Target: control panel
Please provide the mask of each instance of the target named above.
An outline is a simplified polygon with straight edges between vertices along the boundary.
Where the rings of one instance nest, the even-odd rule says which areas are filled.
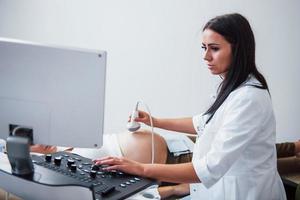
[[[155,181],[117,171],[108,171],[102,170],[106,165],[95,165],[92,160],[73,153],[65,152],[58,152],[53,154],[48,154],[40,156],[33,155],[32,159],[35,166],[35,174],[41,167],[47,169],[40,173],[44,184],[57,185],[77,185],[90,188],[93,194],[95,200],[106,200],[125,199],[130,196],[156,183]],[[57,175],[53,178],[53,172]],[[47,171],[52,171],[48,175]]]

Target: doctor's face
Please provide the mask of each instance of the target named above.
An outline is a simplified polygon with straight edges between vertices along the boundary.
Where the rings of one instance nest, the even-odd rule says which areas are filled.
[[[206,62],[207,65],[212,74],[216,75],[220,75],[224,77],[229,69],[229,67],[231,63],[232,55],[231,44],[221,35],[214,31],[210,29],[205,29],[203,32],[202,43],[202,47],[204,51],[204,53],[203,57]]]

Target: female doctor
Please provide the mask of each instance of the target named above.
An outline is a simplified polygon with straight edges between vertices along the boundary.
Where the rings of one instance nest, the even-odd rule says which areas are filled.
[[[156,179],[162,181],[178,183],[191,183],[190,190],[192,199],[235,200],[281,200],[286,199],[284,188],[276,168],[275,129],[275,120],[270,95],[266,81],[262,74],[257,70],[255,62],[255,45],[254,36],[249,23],[241,14],[227,14],[211,19],[203,28],[202,46],[204,53],[203,57],[211,73],[220,76],[222,80],[217,92],[217,96],[206,112],[190,118],[170,119],[152,118],[155,127],[180,132],[199,134],[194,149],[192,162],[181,164],[144,164],[122,157],[107,157],[96,159],[96,164],[108,164],[107,170],[118,170],[132,174]],[[150,125],[150,116],[143,111],[139,111],[139,117],[135,120]]]

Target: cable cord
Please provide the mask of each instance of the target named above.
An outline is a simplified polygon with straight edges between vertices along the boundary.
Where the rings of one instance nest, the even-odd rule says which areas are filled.
[[[155,152],[154,153],[155,148],[154,137],[154,128],[153,121],[152,117],[151,112],[147,104],[141,101],[138,101],[136,105],[136,111],[137,109],[139,104],[140,104],[144,105],[150,117],[151,134],[151,164],[154,164]],[[189,137],[198,137],[198,134],[193,134],[183,133],[179,133],[185,135]]]
[[[12,136],[15,136],[17,131],[21,129],[23,129],[27,127],[18,126],[16,127],[12,130]]]
[[[155,152],[154,153],[155,148],[154,139],[154,128],[153,121],[152,117],[151,112],[147,104],[141,101],[138,101],[136,106],[138,106],[138,104],[140,104],[144,105],[150,117],[151,134],[151,164],[154,164]]]

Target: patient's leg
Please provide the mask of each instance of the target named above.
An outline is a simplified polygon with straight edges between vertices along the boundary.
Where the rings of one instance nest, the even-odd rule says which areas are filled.
[[[151,151],[152,147],[151,138],[151,132],[146,130],[140,130],[133,133],[127,132],[129,133],[125,133],[119,134],[117,135],[120,146],[123,156],[143,163],[150,163],[151,161]],[[156,163],[166,163],[167,155],[167,145],[164,139],[164,138],[157,134],[154,134],[154,148],[155,152],[154,161]]]

